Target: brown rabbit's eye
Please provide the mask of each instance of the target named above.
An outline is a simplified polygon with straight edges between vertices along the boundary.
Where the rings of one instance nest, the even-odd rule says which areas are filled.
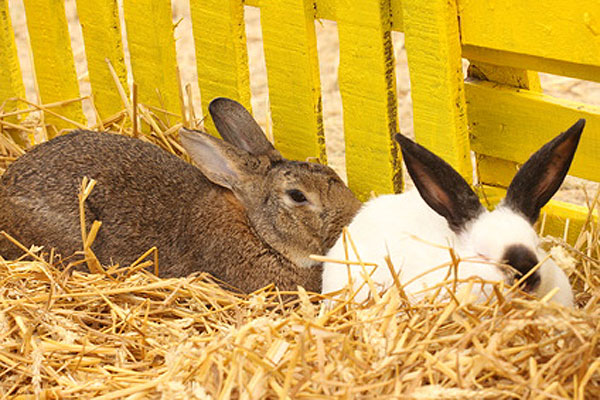
[[[287,191],[288,196],[295,202],[300,204],[305,203],[308,201],[305,195],[299,190],[296,189],[292,189]]]

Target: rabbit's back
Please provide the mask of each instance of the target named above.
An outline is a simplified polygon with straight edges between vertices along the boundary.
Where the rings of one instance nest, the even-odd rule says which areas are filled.
[[[222,195],[225,190],[212,184],[193,166],[151,144],[135,139],[104,133],[76,131],[39,145],[13,163],[0,179],[0,230],[6,230],[27,246],[32,244],[56,247],[64,256],[82,248],[77,194],[84,176],[97,180],[97,184],[85,205],[88,228],[95,219],[103,222],[93,250],[102,262],[131,262],[155,244],[161,249],[161,260],[171,264],[171,254],[181,254],[185,249],[175,251],[174,247],[186,246],[186,237],[195,231],[190,226],[197,218],[198,201],[210,203],[215,207],[226,200]],[[0,254],[9,258],[19,253],[14,246],[0,238]]]

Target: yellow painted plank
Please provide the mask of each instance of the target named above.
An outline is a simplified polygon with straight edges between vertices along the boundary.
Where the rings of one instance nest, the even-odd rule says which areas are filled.
[[[458,27],[458,20],[455,0],[446,1],[440,0],[423,1],[419,0],[402,0],[408,65],[410,72],[414,130],[417,141],[447,161],[468,181],[472,181],[472,170],[466,116],[460,42]]]
[[[24,3],[37,83],[42,103],[46,104],[78,98],[80,95],[65,13],[64,1],[58,0],[24,0]],[[86,123],[80,103],[74,103],[58,108],[53,108],[53,111],[57,112],[69,119],[81,123]],[[75,128],[72,124],[67,123],[60,119],[47,115],[46,122],[53,124],[60,128]]]
[[[317,157],[326,162],[321,94],[314,19],[314,0],[281,0],[276,2],[264,2],[261,8],[261,24],[263,32],[263,43],[268,74],[269,97],[275,144],[285,157],[292,159],[305,159],[309,157]]]
[[[562,76],[566,76],[593,81],[600,81],[600,67],[580,64],[528,55],[509,52],[468,45],[463,45],[463,57],[473,60],[477,60],[502,65],[549,73]]]
[[[477,169],[477,175],[479,179],[479,182],[488,185],[495,186],[508,187],[518,169],[518,164],[514,162],[486,155],[478,154],[476,155]]]
[[[471,62],[468,69],[468,77],[476,79],[499,83],[517,88],[528,89],[537,92],[541,92],[541,87],[538,73],[533,71],[501,66],[480,62]],[[518,164],[514,162],[482,154],[476,154],[477,170],[478,182],[489,185],[508,187],[518,168]]]
[[[567,241],[572,244],[576,241],[589,215],[589,208],[555,200],[552,200],[541,210],[540,219],[537,224],[538,232],[541,227],[541,221],[546,213],[542,236],[551,236],[563,238],[566,231]],[[491,203],[495,205],[505,196],[505,189],[484,186],[482,195]],[[594,217],[597,218],[596,212]]]
[[[397,109],[394,74],[394,62],[390,31],[391,24],[389,2],[385,0],[337,0],[336,5],[340,46],[339,84],[343,103],[343,116],[345,136],[347,176],[350,188],[363,200],[368,199],[371,190],[378,194],[401,191],[403,187],[401,167],[398,155],[398,149],[392,137],[398,130]]]
[[[101,1],[87,0],[77,0],[77,9],[82,29],[90,82],[96,108],[102,118],[108,117],[123,109],[123,105],[108,67],[106,59],[110,61],[116,72],[123,87],[127,90],[127,76],[121,34],[121,28],[119,18],[118,4],[116,0]]]
[[[251,111],[248,60],[244,20],[244,12],[242,0],[204,0],[190,2],[193,31],[194,36],[199,84],[205,120],[205,128],[215,135],[216,131],[208,114],[208,105],[213,98],[222,96],[237,100]]]
[[[540,92],[541,90],[541,86],[538,72],[533,71],[529,71],[517,68],[495,65],[483,62],[471,62],[468,69],[468,76],[471,78],[504,84],[518,88],[528,89],[533,91]]]
[[[11,23],[7,0],[0,0],[0,60],[2,60],[2,73],[0,73],[0,107],[6,112],[16,109],[17,103],[13,101],[7,101],[11,98],[25,98],[25,92],[14,39],[14,34]],[[15,116],[11,121],[17,120]]]
[[[170,112],[179,114],[181,110],[177,74],[175,46],[174,41],[171,4],[169,0],[124,0],[123,4],[128,43],[131,56],[131,62],[133,78],[138,87],[138,102],[160,107]]]
[[[401,0],[392,0],[390,1],[392,20],[392,30],[402,32],[404,28],[403,18],[403,14]]]
[[[471,125],[472,147],[475,152],[517,162],[522,163],[536,150],[545,143],[569,127],[580,118],[586,118],[587,123],[572,166],[569,173],[579,177],[600,182],[600,112],[600,108],[566,100],[558,99],[540,93],[500,86],[496,84],[484,82],[470,82],[465,86],[468,104],[469,121]]]
[[[565,0],[526,1],[518,0],[460,0],[461,34],[463,44],[520,54],[590,66],[600,66],[600,3],[596,0],[581,0],[575,1]]]
[[[316,5],[315,9],[316,15],[314,15],[318,18],[333,20],[335,20],[335,0],[315,0]],[[265,0],[268,1],[270,0]]]

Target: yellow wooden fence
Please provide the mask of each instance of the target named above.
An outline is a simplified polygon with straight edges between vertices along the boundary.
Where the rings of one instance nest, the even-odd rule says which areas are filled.
[[[391,31],[404,31],[411,82],[416,140],[446,159],[470,181],[472,176],[471,151],[476,153],[478,177],[489,197],[497,197],[521,163],[539,146],[583,116],[588,122],[570,174],[600,182],[600,108],[543,95],[535,70],[600,82],[600,3],[596,0],[485,0],[190,0],[199,84],[204,112],[210,99],[219,95],[234,98],[250,108],[249,72],[244,22],[244,6],[260,7],[263,44],[268,74],[270,108],[276,145],[289,158],[325,157],[323,118],[314,19],[336,20],[340,45],[339,85],[343,103],[347,174],[350,187],[364,200],[371,190],[381,194],[403,189],[398,151],[391,137],[398,129],[393,53]],[[181,109],[171,6],[170,0],[123,0],[123,10],[131,59],[131,73],[139,88],[139,101],[178,114]],[[23,0],[38,90],[43,104],[80,97],[63,0]],[[108,117],[123,108],[105,59],[109,59],[125,88],[127,75],[117,0],[76,0],[77,10],[82,28],[90,82],[99,116]],[[4,114],[12,107],[6,99],[25,96],[8,9],[11,1],[0,0],[0,102]],[[555,201],[549,205],[545,232],[561,235],[568,218],[570,241],[576,237],[586,213],[583,208]],[[86,123],[80,103],[74,103],[60,112],[76,123]],[[463,80],[461,58],[470,60],[470,79]]]

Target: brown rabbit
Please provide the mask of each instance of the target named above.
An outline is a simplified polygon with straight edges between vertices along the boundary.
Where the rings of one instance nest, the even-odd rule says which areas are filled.
[[[82,248],[77,195],[83,176],[96,179],[97,184],[85,204],[88,225],[95,219],[103,223],[92,249],[102,263],[130,264],[152,246],[158,246],[160,275],[166,277],[184,276],[197,271],[204,271],[247,293],[273,283],[282,290],[295,290],[298,284],[315,293],[321,290],[322,265],[309,259],[309,254],[325,254],[360,207],[360,203],[333,170],[320,164],[285,160],[271,144],[250,114],[237,102],[222,97],[211,102],[209,111],[225,142],[202,132],[182,129],[180,133],[182,143],[199,168],[193,166],[149,143],[118,135],[85,131],[75,131],[39,145],[13,163],[0,178],[0,227],[25,245],[41,245],[56,248],[62,255],[69,255]],[[14,258],[22,252],[0,235],[0,256]]]

